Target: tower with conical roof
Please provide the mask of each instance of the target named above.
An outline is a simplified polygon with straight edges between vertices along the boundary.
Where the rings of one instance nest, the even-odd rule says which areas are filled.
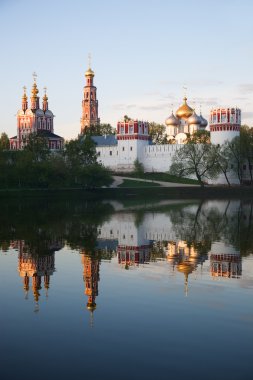
[[[96,92],[96,88],[93,84],[93,79],[95,75],[93,71],[90,66],[90,56],[89,59],[89,65],[88,69],[85,73],[86,83],[83,90],[82,111],[82,116],[80,121],[81,123],[81,132],[82,134],[87,132],[91,126],[96,126],[100,124],[100,120],[98,117],[98,102]]]

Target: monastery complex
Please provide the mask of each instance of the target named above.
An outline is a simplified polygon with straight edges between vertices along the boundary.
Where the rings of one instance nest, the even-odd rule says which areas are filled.
[[[128,172],[133,170],[135,161],[138,160],[143,166],[145,171],[167,172],[171,165],[174,154],[185,142],[188,136],[199,130],[204,130],[208,127],[208,123],[201,113],[197,115],[195,111],[187,102],[188,98],[184,97],[182,105],[165,120],[168,144],[153,144],[149,132],[149,124],[143,121],[135,120],[125,120],[117,122],[116,135],[92,136],[95,143],[99,161],[106,167],[119,172]],[[23,149],[30,134],[35,133],[47,138],[50,150],[55,151],[63,149],[64,145],[64,139],[54,133],[54,114],[48,107],[48,98],[45,87],[41,108],[38,94],[39,92],[36,81],[36,74],[34,74],[34,82],[32,88],[29,107],[25,86],[22,101],[21,108],[17,113],[17,135],[10,139],[10,146],[12,150]],[[221,145],[240,135],[241,117],[241,110],[237,108],[219,108],[210,110],[209,124],[211,143]],[[99,126],[97,90],[94,84],[94,71],[89,67],[85,74],[86,81],[83,92],[82,107],[82,113],[80,121],[81,127],[81,136],[85,136],[91,126]]]

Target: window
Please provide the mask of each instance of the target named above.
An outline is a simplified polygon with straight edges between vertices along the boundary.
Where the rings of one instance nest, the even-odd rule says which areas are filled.
[[[110,151],[110,156],[112,156],[112,151]]]
[[[134,148],[130,147],[130,151],[134,150],[132,149]]]
[[[122,150],[123,151],[126,149],[123,147]]]
[[[88,98],[88,91],[86,94],[86,98]]]
[[[243,170],[246,170],[247,169],[245,164],[244,166],[243,164]]]
[[[96,154],[98,154],[99,157],[100,155],[100,151]]]

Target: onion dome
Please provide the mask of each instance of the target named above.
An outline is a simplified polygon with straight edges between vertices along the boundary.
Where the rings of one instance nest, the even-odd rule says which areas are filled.
[[[89,67],[87,71],[85,73],[86,78],[87,76],[91,76],[94,77],[94,75],[95,75],[93,70]]]
[[[46,91],[43,97],[43,101],[47,102],[48,101],[48,97],[46,93]]]
[[[165,124],[168,126],[178,126],[180,123],[178,119],[178,118],[175,117],[172,111],[172,114],[165,120]]]
[[[201,113],[200,112],[200,116],[199,116],[201,120],[201,125],[200,126],[204,128],[208,125],[208,124],[207,120],[203,117]]]
[[[194,112],[196,111],[193,111],[193,113],[187,120],[188,125],[194,124],[195,125],[199,125],[201,124],[201,120],[199,116]]]
[[[32,87],[32,91],[31,91],[33,99],[34,98],[36,98],[38,93],[39,93],[39,90],[38,90],[36,82],[34,82]]]
[[[181,119],[188,119],[193,113],[193,109],[186,103],[187,99],[188,98],[184,97],[184,101],[183,105],[180,106],[176,112],[176,116]]]
[[[22,98],[23,100],[27,101],[26,87],[24,86],[23,88],[24,92]]]

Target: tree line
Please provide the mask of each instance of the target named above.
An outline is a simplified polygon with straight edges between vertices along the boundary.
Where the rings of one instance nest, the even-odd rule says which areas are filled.
[[[96,146],[90,135],[80,136],[65,143],[65,149],[56,153],[50,152],[46,139],[36,134],[32,134],[28,137],[26,147],[22,150],[9,150],[9,140],[7,135],[3,133],[0,138],[0,188],[18,188],[22,189],[31,188],[78,188],[91,189],[95,187],[108,186],[112,183],[112,179],[110,171],[100,164],[97,160]]]
[[[230,185],[230,175],[232,174],[237,177],[240,184],[246,183],[253,186],[253,129],[244,124],[241,128],[240,135],[230,141],[226,141],[223,145],[215,145],[210,143],[210,135],[208,131],[198,131],[187,138],[186,144],[181,147],[176,153],[173,158],[172,164],[170,168],[170,173],[182,177],[195,176],[202,187],[209,180],[215,179],[223,174],[229,187]]]

